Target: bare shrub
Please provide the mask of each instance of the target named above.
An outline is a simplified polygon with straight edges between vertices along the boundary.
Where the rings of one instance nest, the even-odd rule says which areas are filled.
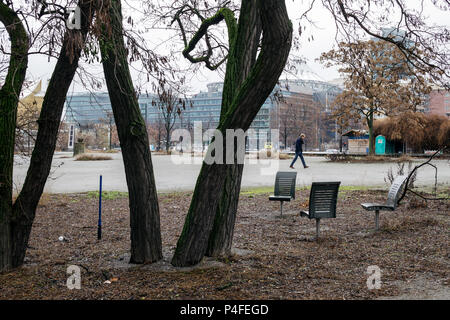
[[[284,160],[291,159],[292,157],[291,155],[284,153],[279,153],[279,158],[280,160]]]
[[[375,135],[382,135],[392,141],[402,141],[406,143],[417,152],[421,153],[425,150],[436,150],[446,146],[450,146],[450,121],[444,116],[425,114],[414,112],[406,112],[396,116],[375,121],[374,126]]]
[[[395,174],[392,167],[388,169],[387,176],[383,180],[387,183],[392,184],[394,180],[397,176],[405,175],[409,175],[413,169],[413,166],[412,161],[407,161],[408,165],[407,169],[405,168],[406,162],[397,162],[396,166],[396,170]],[[409,180],[408,187],[410,189],[414,188],[414,184],[416,180],[417,172],[417,171],[412,174],[412,175]]]
[[[330,153],[325,155],[325,158],[332,161],[346,161],[350,160],[350,157],[347,156],[347,154],[339,153]]]
[[[80,154],[82,155],[78,155],[75,159],[75,161],[99,161],[112,160],[112,158],[113,157],[104,155],[88,154]]]
[[[272,158],[272,151],[269,149],[265,150],[261,150],[258,154],[258,159],[268,159]]]

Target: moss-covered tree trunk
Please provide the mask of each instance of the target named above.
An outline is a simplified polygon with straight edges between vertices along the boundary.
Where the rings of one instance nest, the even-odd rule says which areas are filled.
[[[247,18],[256,10],[258,10],[262,28],[262,45],[260,54],[242,84],[237,87],[230,104],[220,122],[218,128],[223,134],[228,129],[240,129],[247,131],[260,108],[273,89],[285,65],[291,47],[292,35],[292,26],[288,17],[284,1],[274,0],[243,0],[241,7],[241,18]],[[182,233],[178,241],[174,256],[171,263],[176,266],[186,266],[198,263],[206,253],[214,223],[218,206],[223,194],[224,187],[228,172],[227,165],[215,163],[211,164],[204,162],[200,172]],[[236,39],[240,37],[241,33],[248,34],[242,25],[240,20],[238,25]],[[226,155],[225,139],[223,149]],[[246,28],[251,28],[252,24],[248,24]],[[224,92],[225,99],[228,92]]]
[[[227,62],[226,77],[224,83],[221,113],[221,120],[225,118],[232,105],[234,99],[239,92],[238,90],[249,74],[256,61],[257,53],[261,35],[261,20],[256,0],[242,2],[241,14],[239,18],[239,22],[238,31],[230,41],[230,50]],[[217,207],[213,227],[209,239],[206,255],[211,256],[229,255],[231,252],[232,242],[241,186],[244,164],[239,164],[235,153],[234,164],[224,164],[226,167],[226,176],[224,183],[221,197]]]
[[[44,189],[50,170],[57,139],[60,122],[67,94],[78,66],[80,56],[84,46],[86,37],[93,18],[94,10],[91,0],[80,0],[79,5],[81,12],[81,30],[67,30],[64,36],[62,47],[54,70],[45,94],[38,122],[38,132],[26,178],[21,191],[13,207],[13,211],[16,218],[12,225],[13,253],[13,266],[17,267],[23,264],[27,246],[38,203]]]
[[[121,6],[120,0],[112,0],[109,10],[109,25],[105,25],[100,41],[103,68],[116,124],[122,151],[129,194],[131,236],[131,263],[144,263],[156,261],[162,259],[162,250],[158,201],[147,132],[144,120],[141,114],[136,94],[133,85],[127,59],[127,51],[124,43]]]
[[[13,267],[15,259],[13,255],[13,234],[12,225],[17,219],[13,214],[12,192],[13,188],[13,168],[16,122],[19,97],[25,78],[28,62],[29,38],[23,25],[16,12],[0,1],[0,21],[5,27],[8,33],[11,44],[11,54],[8,68],[8,72],[0,92],[0,272],[9,270]]]
[[[230,255],[231,251],[235,224],[237,213],[244,164],[236,164],[232,165],[225,165],[227,170],[221,197],[216,212],[213,227],[209,239],[206,255],[213,257]]]

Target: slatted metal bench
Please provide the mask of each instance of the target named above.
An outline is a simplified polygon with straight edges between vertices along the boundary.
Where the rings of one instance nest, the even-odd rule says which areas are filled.
[[[295,189],[297,172],[283,172],[279,171],[281,172],[277,172],[275,182],[274,191],[274,195],[271,195],[269,198],[270,201],[280,201],[280,204],[281,216],[283,212],[283,202],[287,201],[291,201],[291,199],[295,199]]]
[[[395,211],[398,205],[398,200],[405,186],[405,183],[407,179],[407,176],[397,176],[394,180],[389,190],[386,202],[384,204],[374,203],[362,203],[361,206],[366,210],[371,211],[375,211],[375,229],[379,231],[379,212],[383,210],[386,211]]]
[[[320,220],[324,218],[336,218],[336,211],[337,199],[339,187],[341,182],[313,182],[311,188],[309,200],[309,210],[300,212],[300,217],[307,217],[310,219],[316,219],[316,239],[318,239],[320,234]]]

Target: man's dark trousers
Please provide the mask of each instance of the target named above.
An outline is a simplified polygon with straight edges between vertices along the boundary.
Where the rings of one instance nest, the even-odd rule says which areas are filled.
[[[290,166],[292,167],[296,161],[299,156],[301,160],[304,167],[306,167],[306,164],[302,154],[302,151],[299,151],[295,153],[295,156]]]

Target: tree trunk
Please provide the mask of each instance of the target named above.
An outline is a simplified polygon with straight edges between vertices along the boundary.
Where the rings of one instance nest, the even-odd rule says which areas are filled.
[[[167,128],[167,125],[165,128],[166,133],[165,131],[166,135],[166,152],[168,153],[170,149],[170,129]]]
[[[374,144],[373,129],[373,113],[367,117],[367,121],[369,132],[369,155],[374,155]]]
[[[241,3],[241,16],[246,18],[255,10],[259,10],[263,33],[262,48],[257,60],[242,85],[238,87],[226,114],[219,123],[218,130],[225,134],[225,129],[241,129],[246,132],[260,108],[273,89],[285,65],[290,50],[292,38],[292,26],[288,17],[284,1],[270,0],[248,0]],[[204,162],[200,172],[182,233],[178,241],[172,264],[176,266],[184,266],[198,264],[206,253],[217,210],[224,188],[224,182],[227,176],[227,165],[214,163],[209,165]],[[239,24],[237,37],[246,31],[241,29],[241,20]],[[224,91],[224,100],[228,93]],[[256,1],[257,6],[250,5]],[[224,156],[226,151],[224,146]]]
[[[93,10],[90,0],[82,0],[79,4],[81,11],[81,30],[67,30],[65,34],[59,57],[45,94],[38,122],[39,126],[37,137],[24,184],[20,193],[14,205],[13,210],[16,220],[12,227],[13,247],[13,266],[17,267],[23,264],[30,233],[35,216],[35,212],[50,172],[53,155],[56,145],[60,122],[67,94],[77,69],[79,60],[93,16]]]
[[[131,238],[131,256],[130,263],[148,263],[162,259],[162,249],[160,227],[159,207],[146,127],[141,113],[129,70],[127,58],[127,50],[124,43],[121,7],[121,0],[112,0],[109,12],[110,25],[103,28],[103,32],[100,42],[103,68],[122,150],[129,195]]]
[[[225,165],[227,173],[222,193],[216,213],[213,227],[209,239],[206,255],[213,257],[231,255],[232,242],[234,233],[234,229],[238,206],[244,164],[229,164]]]
[[[287,131],[285,128],[284,137],[284,147],[285,151],[287,147],[287,134],[288,136]]]
[[[0,273],[14,268],[12,247],[14,243],[12,225],[16,219],[13,215],[12,197],[13,183],[13,171],[14,155],[15,135],[17,112],[19,97],[25,78],[28,62],[29,38],[22,23],[17,14],[1,1],[0,4],[0,21],[5,27],[8,33],[11,43],[11,54],[8,68],[8,72],[3,85],[0,91]]]
[[[158,151],[161,151],[161,125],[159,122],[158,127]]]
[[[255,0],[242,3],[241,14],[239,18],[238,32],[236,37],[230,41],[230,52],[227,63],[226,78],[224,84],[221,114],[221,120],[225,118],[232,105],[233,100],[236,96],[239,88],[245,80],[256,61],[257,51],[260,40],[262,30],[259,9]],[[216,257],[222,255],[229,255],[231,251],[235,222],[238,206],[244,164],[238,164],[235,151],[235,164],[226,164],[226,177],[224,181],[222,194],[219,201],[216,211],[214,223],[209,239],[206,255]]]

